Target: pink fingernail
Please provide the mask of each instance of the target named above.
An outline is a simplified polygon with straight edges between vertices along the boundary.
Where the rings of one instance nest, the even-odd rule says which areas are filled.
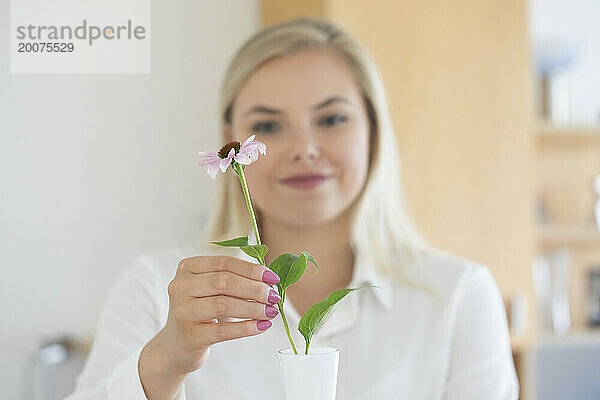
[[[279,312],[277,308],[271,305],[266,305],[265,308],[265,313],[267,317],[275,317]]]
[[[268,300],[269,303],[274,304],[278,303],[281,299],[281,298],[275,290],[271,289],[269,293]]]
[[[279,276],[277,274],[270,270],[265,270],[262,275],[262,281],[270,285],[277,284],[280,280]]]
[[[257,322],[257,326],[258,330],[263,331],[271,327],[272,325],[271,321],[265,320],[260,320]]]

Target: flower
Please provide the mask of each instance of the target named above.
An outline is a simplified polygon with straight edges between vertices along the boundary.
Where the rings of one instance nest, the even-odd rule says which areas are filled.
[[[255,135],[252,135],[241,144],[237,141],[233,141],[226,144],[217,152],[208,152],[210,151],[199,152],[198,154],[204,157],[204,160],[195,166],[207,166],[207,172],[214,180],[219,169],[224,173],[233,161],[243,165],[248,165],[257,160],[260,154],[266,155],[266,145],[255,139]]]

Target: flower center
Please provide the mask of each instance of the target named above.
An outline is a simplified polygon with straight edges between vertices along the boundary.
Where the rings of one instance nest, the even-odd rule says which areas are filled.
[[[218,154],[220,158],[225,159],[229,153],[232,147],[235,149],[236,154],[238,153],[241,147],[241,143],[237,141],[233,141],[226,144],[219,150]]]

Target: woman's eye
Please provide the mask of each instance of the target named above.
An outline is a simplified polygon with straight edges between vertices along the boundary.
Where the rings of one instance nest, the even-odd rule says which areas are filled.
[[[276,123],[270,122],[263,122],[255,125],[252,129],[253,131],[263,133],[270,133],[275,131],[279,129],[279,127]]]
[[[327,126],[331,126],[338,125],[346,121],[347,117],[343,115],[337,114],[335,115],[334,115],[323,118],[319,121],[319,125]]]

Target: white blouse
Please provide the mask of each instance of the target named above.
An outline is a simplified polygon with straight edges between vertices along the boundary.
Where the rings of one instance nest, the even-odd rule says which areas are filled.
[[[311,346],[335,346],[340,350],[337,395],[339,400],[389,399],[502,400],[517,399],[519,390],[512,357],[504,307],[498,287],[487,267],[440,251],[424,259],[416,266],[420,280],[431,286],[438,294],[437,299],[422,290],[395,283],[378,273],[366,258],[356,257],[350,287],[372,284],[381,286],[351,293],[339,303],[312,340]],[[76,390],[67,400],[147,400],[138,373],[138,361],[142,348],[166,323],[168,311],[168,284],[173,279],[180,260],[197,254],[185,249],[173,248],[163,252],[136,257],[111,290],[103,307],[92,349],[76,382]],[[213,345],[205,366],[187,376],[176,400],[246,400],[283,399],[283,383],[276,351],[290,346],[280,315],[272,319],[273,326],[263,333]],[[284,308],[296,346],[304,350],[304,339],[296,328],[300,317],[290,301],[286,299]],[[256,263],[255,259],[234,248],[237,257]]]

